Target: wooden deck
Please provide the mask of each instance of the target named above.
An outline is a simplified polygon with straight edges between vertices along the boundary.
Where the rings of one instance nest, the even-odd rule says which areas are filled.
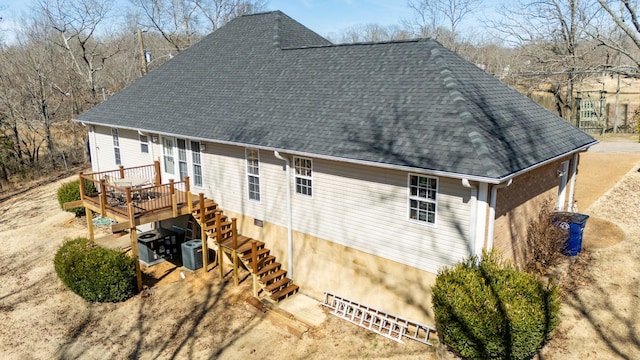
[[[238,270],[241,264],[252,274],[254,296],[258,297],[259,292],[276,302],[296,293],[299,288],[286,276],[287,272],[270,252],[263,242],[239,235],[235,218],[229,219],[213,200],[205,198],[204,193],[199,193],[197,197],[191,194],[189,178],[185,176],[184,181],[163,183],[160,175],[160,164],[156,160],[154,164],[130,168],[121,167],[116,170],[83,174],[79,173],[81,199],[80,203],[87,211],[87,223],[90,239],[93,239],[93,211],[118,222],[112,226],[112,231],[126,230],[130,232],[132,255],[138,259],[138,242],[136,226],[189,214],[200,229],[200,237],[202,241],[203,269],[208,272],[209,258],[208,244],[217,251],[216,264],[220,271],[220,276],[224,278],[223,261],[225,254],[232,260],[234,281],[237,286],[239,281]],[[138,261],[136,261],[137,289],[142,290],[142,277]],[[193,227],[190,229],[192,236],[195,231]]]
[[[92,173],[79,173],[82,205],[86,208],[103,216],[116,220],[118,224],[114,225],[113,230],[127,229],[139,225],[172,218],[191,213],[194,198],[190,191],[190,185],[188,176],[182,181],[177,182],[170,180],[166,183],[161,183],[159,162],[151,165],[129,168],[121,167],[117,170]],[[134,179],[139,183],[135,186],[122,186],[123,180]]]

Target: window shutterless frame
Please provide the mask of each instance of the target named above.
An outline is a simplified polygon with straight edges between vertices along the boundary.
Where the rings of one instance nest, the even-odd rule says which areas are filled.
[[[294,164],[295,190],[296,194],[305,196],[312,197],[313,189],[313,181],[312,177],[313,167],[312,160],[308,158],[294,157]]]
[[[259,202],[261,198],[260,187],[260,169],[259,150],[247,148],[245,149],[246,165],[247,181],[248,199]]]
[[[408,217],[409,221],[432,225],[436,225],[438,187],[439,183],[437,178],[422,175],[412,174],[408,174]]]
[[[118,129],[112,127],[111,131],[113,143],[115,164],[118,165],[122,165],[120,150]]]

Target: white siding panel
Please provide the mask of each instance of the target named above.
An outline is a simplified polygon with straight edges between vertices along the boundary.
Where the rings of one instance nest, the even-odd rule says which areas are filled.
[[[294,196],[293,208],[294,214],[294,229],[321,238],[435,273],[440,266],[452,264],[468,255],[468,228],[470,191],[462,187],[459,181],[439,178],[439,187],[436,225],[432,226],[408,221],[407,184],[408,174],[404,172],[314,159],[313,180],[313,197]]]
[[[95,138],[95,144],[91,143],[92,170],[97,171],[104,171],[117,169],[118,167],[115,162],[113,139],[110,127],[94,126]],[[137,131],[118,129],[120,150],[122,165],[126,167],[145,165],[153,163],[153,159],[150,153],[141,153],[140,145]]]
[[[317,159],[313,159],[313,197],[295,195],[293,168],[291,173],[293,222],[294,230],[434,273],[442,266],[451,265],[468,255],[468,247],[470,210],[470,190],[463,187],[459,180],[439,178],[436,225],[430,225],[408,221],[408,173],[404,172]],[[261,202],[253,201],[248,199],[245,148],[204,142],[202,154],[203,176],[203,190],[205,195],[219,203],[222,208],[281,226],[286,226],[286,174],[283,161],[276,159],[272,152],[260,150],[260,184]],[[134,166],[148,164],[161,155],[161,146],[157,143],[151,144],[150,154],[140,152],[138,134],[134,131],[120,130],[120,143],[123,166]],[[96,156],[101,170],[116,169],[110,128],[95,126]]]
[[[247,180],[245,154],[245,148],[218,144],[205,143],[205,150],[202,157],[203,165],[203,182],[206,195],[216,201],[223,208],[255,218],[264,220],[281,226],[286,225],[286,210],[285,173],[283,169],[283,162],[276,159],[271,151],[260,151],[260,192],[261,198],[260,202],[249,200],[247,189]]]

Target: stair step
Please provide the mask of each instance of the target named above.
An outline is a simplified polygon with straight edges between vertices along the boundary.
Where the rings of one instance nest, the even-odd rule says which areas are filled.
[[[270,252],[270,250],[266,248],[262,248],[257,250],[256,258],[259,260],[263,258],[268,256]],[[250,264],[252,260],[251,252],[246,253],[248,254],[242,256],[242,259],[246,262]]]
[[[272,272],[274,272],[280,270],[281,264],[278,262],[274,262],[270,264],[259,269],[257,274],[255,274],[259,277],[262,277],[267,275]]]
[[[240,235],[238,235],[238,243],[241,244],[236,251],[241,254],[242,254],[243,258],[248,252],[249,254],[252,248],[252,242],[256,242],[257,244],[257,248],[259,249],[264,248],[265,243],[257,240],[254,240],[246,236]]]
[[[204,201],[204,207],[207,208],[218,205],[216,202],[211,199],[205,198]],[[201,202],[198,201],[194,202],[194,207],[196,207],[199,211],[200,205],[199,207],[200,203]]]
[[[258,258],[258,267],[260,268],[268,265],[274,262],[275,262],[276,257],[272,255],[269,255],[262,258]],[[252,263],[250,259],[245,259],[247,260],[244,260],[247,266],[251,271]]]
[[[282,289],[276,293],[271,295],[270,298],[275,301],[279,301],[280,299],[285,298],[291,295],[292,295],[298,291],[299,287],[298,285],[290,285]]]
[[[205,231],[214,230],[216,229],[216,224],[215,219],[211,219],[205,222]],[[227,221],[226,222],[227,218],[226,216],[222,216],[221,219],[221,227],[229,226],[231,225],[231,221]]]
[[[275,281],[269,285],[267,285],[264,289],[269,292],[272,293],[275,291],[279,291],[281,288],[285,287],[289,284],[291,280],[287,277],[283,277],[283,278],[277,281]]]
[[[269,285],[271,282],[279,280],[280,278],[285,276],[287,272],[288,271],[282,269],[277,271],[259,278],[258,281],[264,285]]]

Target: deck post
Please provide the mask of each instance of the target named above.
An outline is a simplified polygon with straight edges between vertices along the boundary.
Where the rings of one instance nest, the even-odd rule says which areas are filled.
[[[257,298],[258,296],[258,283],[257,274],[258,270],[257,257],[257,242],[253,241],[252,240],[251,247],[252,269],[253,291],[253,296]]]
[[[100,205],[101,215],[102,217],[106,217],[106,206],[107,202],[106,195],[106,183],[104,179],[100,179]]]
[[[232,239],[232,243],[233,251],[232,251],[234,270],[234,280],[235,286],[238,286],[239,282],[238,275],[238,256],[237,251],[236,251],[238,247],[237,244],[237,231],[236,224],[237,220],[236,218],[232,218],[232,222],[231,226],[232,234],[231,233]]]
[[[238,266],[239,268],[238,259],[238,255],[236,250],[234,248],[232,251],[234,278],[234,285],[237,286],[239,285],[239,281]]]
[[[128,209],[129,221],[131,227],[130,229],[131,249],[135,262],[136,276],[138,292],[142,290],[142,277],[139,259],[139,251],[138,246],[137,231],[135,225],[135,219],[133,209],[133,204],[129,202],[127,205]]]
[[[187,208],[189,213],[192,213],[193,209],[192,199],[190,189],[190,180],[189,176],[184,177],[185,185],[185,189],[186,195],[185,193],[186,198]]]
[[[93,218],[93,214],[92,210],[86,207],[85,206],[85,211],[87,224],[89,240],[94,242],[94,230],[92,218]]]
[[[205,228],[206,222],[205,217],[205,213],[204,194],[199,192],[199,198],[200,220],[201,237],[202,245],[203,267],[205,272],[209,271],[208,270],[209,260],[208,251],[207,236]]]
[[[82,199],[84,202],[85,192],[85,186],[83,178],[83,172],[79,172],[78,176],[79,178],[79,185],[81,201]]]
[[[161,178],[160,163],[158,160],[154,160],[154,170],[155,172],[154,185],[161,185]]]
[[[119,167],[119,173],[120,179],[123,179],[124,177],[124,167],[125,166],[121,165]]]
[[[224,276],[223,261],[223,251],[221,243],[221,231],[222,233],[221,226],[221,212],[220,210],[216,210],[215,215],[216,237],[216,242],[218,246],[218,261],[220,270],[221,280]]]
[[[173,215],[173,217],[177,217],[178,216],[177,205],[177,197],[175,191],[175,183],[173,179],[169,179],[170,189],[170,198]]]

